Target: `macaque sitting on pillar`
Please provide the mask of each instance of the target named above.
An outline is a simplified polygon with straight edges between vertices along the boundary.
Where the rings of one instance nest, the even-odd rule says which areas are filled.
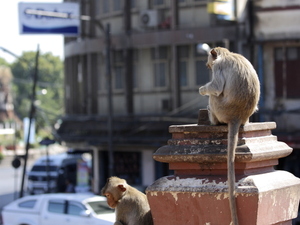
[[[199,88],[199,94],[209,96],[209,117],[212,125],[224,124],[228,124],[228,136],[227,159],[229,198],[231,213],[233,225],[238,225],[237,208],[235,198],[235,171],[234,167],[235,159],[235,152],[237,145],[240,126],[245,124],[249,121],[249,117],[257,110],[257,107],[260,96],[260,83],[256,71],[247,59],[241,55],[231,52],[224,48],[218,47],[210,50],[207,63],[208,68],[212,70],[212,79],[210,82]]]
[[[145,194],[141,192],[127,184],[126,180],[115,177],[109,177],[106,184],[102,189],[101,193],[107,198],[107,204],[112,208],[116,209],[116,221],[113,225],[153,225],[153,221],[151,213],[149,204],[147,198]]]

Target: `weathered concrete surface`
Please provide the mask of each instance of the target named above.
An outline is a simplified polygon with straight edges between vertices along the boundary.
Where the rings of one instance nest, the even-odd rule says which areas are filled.
[[[156,161],[165,162],[191,162],[195,163],[218,162],[226,162],[227,156],[227,139],[228,127],[225,125],[217,126],[189,124],[191,125],[174,125],[169,127],[169,131],[172,135],[172,139],[168,141],[168,145],[160,147],[154,154],[153,157]],[[238,144],[236,151],[236,162],[249,162],[276,159],[288,156],[292,152],[292,148],[283,142],[277,141],[277,137],[272,135],[271,129],[277,128],[275,122],[267,122],[265,123],[250,123],[240,128]]]
[[[155,224],[212,224],[221,225],[230,224],[231,221],[227,189],[227,179],[225,175],[224,176],[183,178],[176,176],[165,177],[158,180],[146,190],[150,205],[157,210],[152,210],[152,214],[154,218]],[[291,174],[283,171],[275,171],[267,173],[248,176],[237,181],[237,202],[239,221],[241,225],[266,225],[275,224],[284,221],[288,221],[297,216],[297,211],[299,202],[300,188],[299,190],[300,181]]]

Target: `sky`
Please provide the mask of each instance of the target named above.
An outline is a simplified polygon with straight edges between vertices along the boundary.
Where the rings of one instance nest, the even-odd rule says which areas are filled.
[[[18,2],[40,2],[38,3],[46,2],[63,2],[60,0],[7,0],[9,1],[0,0],[0,46],[10,51],[19,56],[21,56],[24,51],[36,51],[39,44],[40,53],[51,52],[55,56],[59,56],[63,60],[64,51],[63,50],[63,35],[35,35],[19,34]],[[16,58],[7,53],[0,50],[0,57],[3,58],[10,63],[16,60]]]

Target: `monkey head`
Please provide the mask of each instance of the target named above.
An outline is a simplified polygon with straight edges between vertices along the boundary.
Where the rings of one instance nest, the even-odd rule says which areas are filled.
[[[215,61],[220,58],[225,54],[230,53],[228,50],[228,49],[220,47],[216,47],[212,49],[211,49],[209,53],[208,58],[206,65],[209,69],[212,69],[212,67]]]
[[[107,198],[107,204],[112,208],[116,208],[119,202],[126,193],[128,184],[127,184],[126,180],[118,178],[119,177],[111,177],[107,179],[107,181],[106,185],[102,188],[101,193],[101,194]]]

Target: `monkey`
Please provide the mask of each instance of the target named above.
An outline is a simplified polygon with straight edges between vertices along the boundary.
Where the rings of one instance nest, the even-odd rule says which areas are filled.
[[[114,176],[109,178],[108,178],[106,183],[104,187],[102,188],[101,192],[107,199],[107,203],[110,208],[116,209],[116,221],[113,225],[153,225],[153,220],[148,201],[146,195],[135,188],[127,184],[126,180]]]
[[[227,172],[229,199],[232,223],[234,225],[238,225],[237,211],[235,197],[235,170],[234,166],[235,156],[235,150],[237,146],[239,129],[243,125],[249,122],[249,117],[259,108],[257,107],[260,96],[260,84],[257,73],[250,62],[246,58],[239,54],[230,52],[227,48],[217,47],[210,50],[208,54],[207,66],[212,72],[212,80],[199,88],[199,93],[202,95],[209,95],[209,101],[208,107],[209,115],[209,119],[212,125],[228,124],[227,164]]]

